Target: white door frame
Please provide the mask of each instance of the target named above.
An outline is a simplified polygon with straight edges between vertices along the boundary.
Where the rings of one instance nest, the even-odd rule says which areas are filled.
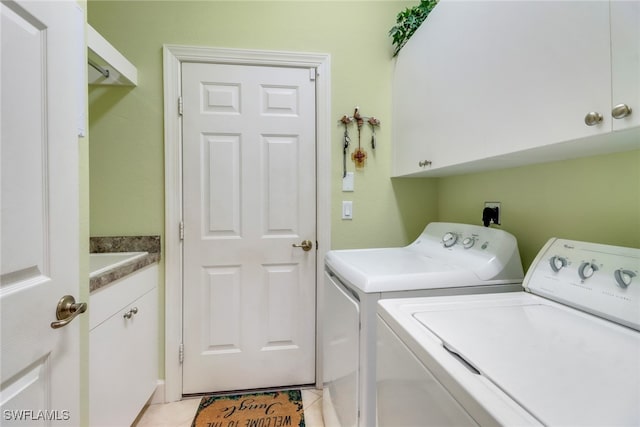
[[[316,294],[317,298],[316,323],[317,336],[321,337],[321,286],[323,275],[324,255],[330,247],[331,158],[330,55],[324,54],[247,50],[177,45],[163,45],[164,76],[165,183],[165,379],[164,402],[179,401],[182,396],[182,366],[180,360],[183,322],[182,275],[182,244],[180,229],[182,219],[182,126],[178,102],[181,95],[181,62],[189,62],[293,67],[316,69],[316,95],[317,229],[318,246],[317,251]],[[321,389],[321,347],[316,339],[316,386]]]

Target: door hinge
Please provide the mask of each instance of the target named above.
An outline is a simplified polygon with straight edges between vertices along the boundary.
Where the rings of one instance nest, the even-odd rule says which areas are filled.
[[[182,343],[180,343],[179,348],[179,363],[182,364],[184,360],[184,344]]]
[[[317,76],[317,69],[315,68],[310,68],[310,73],[309,78],[310,76],[310,81],[315,81]]]
[[[178,113],[181,117],[183,114],[183,99],[181,95],[179,98],[178,96]]]
[[[184,239],[184,223],[182,220],[179,224],[179,238],[182,242]]]

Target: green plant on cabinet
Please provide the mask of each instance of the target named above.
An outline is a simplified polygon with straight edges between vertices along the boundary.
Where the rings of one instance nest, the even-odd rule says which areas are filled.
[[[392,42],[395,46],[393,56],[396,56],[417,29],[427,17],[438,2],[438,0],[421,0],[420,4],[411,8],[407,8],[403,11],[398,13],[396,23],[398,25],[393,26],[389,32],[389,36],[392,37]]]

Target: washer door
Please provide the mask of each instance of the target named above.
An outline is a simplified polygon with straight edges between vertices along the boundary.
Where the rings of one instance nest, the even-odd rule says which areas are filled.
[[[358,421],[359,348],[359,328],[360,308],[359,301],[345,289],[336,277],[325,272],[324,302],[323,361],[323,381],[324,385],[323,402],[323,412],[325,425],[356,426]]]

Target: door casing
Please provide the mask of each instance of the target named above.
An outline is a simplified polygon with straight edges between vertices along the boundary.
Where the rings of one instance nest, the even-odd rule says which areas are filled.
[[[182,221],[182,124],[179,112],[179,101],[181,94],[181,62],[298,67],[316,70],[316,94],[317,230],[318,245],[317,249],[316,294],[317,305],[316,334],[321,338],[322,296],[323,262],[324,256],[331,245],[330,211],[331,203],[331,151],[330,56],[326,54],[252,50],[173,45],[163,45],[165,162],[165,334],[165,376],[164,393],[160,390],[159,398],[167,402],[180,400],[182,396],[182,366],[180,360],[180,346],[182,342],[182,245],[180,225]],[[322,387],[321,340],[316,341],[316,388]]]

